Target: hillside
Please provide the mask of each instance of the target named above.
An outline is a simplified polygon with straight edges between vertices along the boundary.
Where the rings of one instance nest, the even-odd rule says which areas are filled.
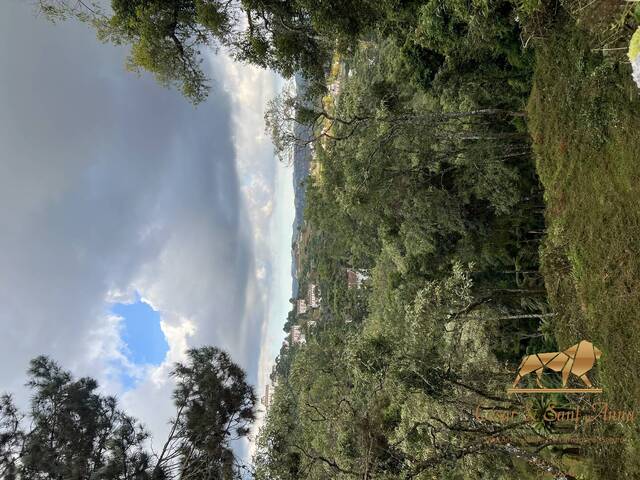
[[[257,478],[415,478],[419,479],[638,478],[637,379],[638,247],[640,240],[638,210],[638,91],[633,83],[624,50],[640,18],[628,2],[503,3],[443,6],[429,1],[404,18],[403,29],[378,31],[361,40],[353,51],[339,53],[346,72],[335,90],[334,68],[327,68],[328,97],[315,104],[306,99],[297,119],[312,118],[315,138],[313,154],[322,178],[310,177],[305,196],[305,230],[297,258],[302,298],[311,284],[319,284],[323,301],[313,316],[291,314],[285,329],[300,325],[306,340],[282,349],[277,366],[278,388],[259,442]],[[541,352],[571,352],[571,346],[603,351],[589,377],[604,393],[507,394],[507,386],[536,387],[534,375],[515,377],[524,356]],[[604,403],[618,415],[610,421],[575,420],[576,410],[595,411]],[[540,379],[544,388],[563,388],[561,375],[550,372]],[[585,381],[569,375],[567,388],[585,388]],[[362,284],[351,281],[360,273]]]

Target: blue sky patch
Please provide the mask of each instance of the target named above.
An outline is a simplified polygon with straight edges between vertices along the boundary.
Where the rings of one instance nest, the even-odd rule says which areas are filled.
[[[131,362],[140,366],[162,364],[169,349],[167,341],[160,327],[160,314],[141,299],[140,295],[136,291],[136,297],[133,303],[117,303],[112,306],[112,313],[122,318],[121,329],[121,338],[125,346],[124,353]],[[128,389],[135,386],[135,380],[130,374],[123,372],[122,379],[123,385]]]

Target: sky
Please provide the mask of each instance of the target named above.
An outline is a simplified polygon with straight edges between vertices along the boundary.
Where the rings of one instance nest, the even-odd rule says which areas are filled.
[[[283,80],[269,72],[233,63],[224,53],[207,55],[206,67],[213,78],[211,97],[196,108],[175,91],[158,86],[148,75],[139,76],[125,71],[126,50],[99,43],[90,29],[72,21],[56,25],[36,16],[30,1],[6,0],[0,15],[0,353],[0,392],[14,391],[19,401],[27,399],[23,386],[29,359],[45,353],[76,374],[97,377],[105,393],[116,394],[127,411],[140,419],[160,439],[172,414],[170,370],[174,362],[183,360],[186,348],[209,344],[226,349],[244,369],[260,396],[268,369],[284,335],[281,331],[291,297],[290,254],[294,202],[290,168],[278,163],[263,128],[264,105],[278,92]]]

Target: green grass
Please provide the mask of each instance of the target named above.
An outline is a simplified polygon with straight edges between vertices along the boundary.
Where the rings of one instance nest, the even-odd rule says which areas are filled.
[[[602,37],[617,25],[620,42],[630,35],[630,28],[619,20],[620,13],[609,6],[610,18],[590,11],[591,18],[598,18],[598,24],[570,16],[536,47],[537,59],[534,86],[529,103],[529,125],[536,155],[538,172],[545,189],[547,228],[548,234],[541,253],[541,261],[551,305],[558,314],[553,327],[559,346],[565,348],[584,338],[592,341],[605,352],[599,364],[599,382],[605,389],[606,399],[616,406],[640,410],[640,94],[632,79],[625,51],[602,51]],[[640,430],[637,424],[615,430],[625,435],[624,447],[594,447],[590,452],[594,477],[610,479],[640,478]]]

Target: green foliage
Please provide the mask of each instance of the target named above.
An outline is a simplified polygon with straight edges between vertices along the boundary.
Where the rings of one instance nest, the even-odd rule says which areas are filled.
[[[0,472],[3,478],[26,479],[48,479],[53,478],[76,479],[139,479],[150,478],[150,457],[143,444],[149,436],[138,423],[119,409],[115,398],[103,396],[97,393],[97,382],[90,378],[73,379],[69,373],[47,357],[39,357],[31,361],[27,385],[32,391],[28,430],[23,423],[23,416],[13,404],[11,397],[4,395],[0,409],[1,440],[0,445]]]
[[[468,71],[479,66],[495,71],[494,78],[485,80],[494,82],[507,75],[514,81],[514,69],[521,69],[524,65],[518,41],[518,30],[511,2],[475,2],[469,7],[466,2],[413,2],[333,1],[321,2],[302,0],[275,2],[263,0],[228,1],[212,0],[131,1],[112,0],[111,12],[101,9],[98,3],[61,0],[40,0],[38,7],[51,20],[76,18],[95,27],[101,40],[131,46],[128,68],[135,71],[146,70],[152,73],[162,85],[179,87],[186,96],[196,104],[204,100],[208,91],[208,79],[201,66],[201,51],[206,48],[227,48],[237,60],[272,69],[287,77],[300,73],[317,87],[324,85],[325,69],[333,50],[343,53],[352,53],[360,41],[383,31],[404,47],[403,54],[415,81],[428,89],[443,64],[465,64]]]
[[[346,80],[333,116],[345,120],[333,124],[333,138],[317,143],[315,150],[321,173],[308,186],[308,219],[325,232],[333,232],[348,265],[370,266],[384,245],[395,254],[398,267],[406,274],[426,275],[437,271],[440,262],[447,266],[452,258],[467,262],[477,259],[479,248],[489,247],[482,252],[484,263],[495,266],[511,256],[508,243],[499,244],[492,238],[506,230],[517,231],[521,222],[540,222],[519,210],[524,206],[518,202],[537,187],[532,164],[526,160],[529,154],[527,139],[512,124],[512,119],[520,113],[498,109],[481,109],[460,99],[456,110],[438,98],[397,83],[396,75],[401,76],[406,66],[396,64],[397,50],[393,44],[382,42],[379,51],[370,46],[356,53],[349,65],[357,74]],[[371,59],[379,60],[369,67]],[[359,119],[347,123],[345,119]]]
[[[255,396],[245,380],[245,373],[223,352],[210,346],[188,351],[189,361],[185,364],[177,364],[173,372],[177,382],[174,397],[177,413],[161,452],[151,454],[147,449],[148,434],[138,422],[120,409],[115,398],[98,393],[98,383],[90,377],[76,379],[48,357],[38,357],[31,361],[27,384],[32,393],[28,415],[21,413],[10,395],[0,396],[0,477],[9,480],[165,480],[193,478],[214,478],[222,480],[241,478],[238,463],[229,447],[231,439],[246,436],[254,415]]]
[[[187,351],[188,363],[177,363],[172,374],[176,380],[176,387],[174,391],[174,400],[179,413],[175,422],[175,435],[172,440],[178,442],[177,450],[182,478],[196,477],[233,478],[234,458],[230,444],[231,439],[238,439],[247,436],[254,418],[254,410],[256,398],[252,388],[246,382],[244,371],[232,361],[228,354],[214,347],[202,347]]]
[[[111,12],[101,9],[98,3],[61,0],[39,0],[38,8],[48,18],[55,21],[74,18],[95,26],[100,40],[130,46],[131,50],[127,65],[133,71],[150,71],[163,86],[177,86],[193,103],[199,103],[206,98],[210,82],[202,68],[202,50],[209,48],[226,48],[238,60],[275,70],[287,78],[299,72],[306,77],[319,83],[323,77],[323,67],[327,60],[329,49],[335,46],[336,39],[340,48],[350,48],[359,32],[372,28],[376,12],[374,3],[333,1],[323,4],[301,0],[291,2],[194,0],[148,1],[111,0]]]
[[[308,336],[306,345],[281,351],[276,368],[278,388],[259,439],[257,456],[258,478],[488,478],[507,478],[517,463],[509,453],[486,441],[500,427],[492,422],[477,424],[470,406],[479,404],[498,409],[514,404],[501,393],[511,377],[503,362],[515,362],[537,335],[538,322],[517,315],[544,311],[545,301],[537,266],[539,238],[534,232],[544,228],[541,212],[541,193],[520,119],[523,91],[508,84],[477,96],[474,90],[442,82],[443,70],[459,64],[461,75],[470,75],[467,64],[452,62],[453,52],[431,53],[378,37],[365,43],[343,61],[350,74],[338,74],[341,92],[308,116],[282,115],[311,128],[316,164],[306,192],[306,271],[312,270],[323,291],[323,305],[319,324]],[[346,288],[346,268],[366,269],[371,277],[363,288]],[[516,437],[524,432],[513,424],[508,433]],[[290,98],[289,105],[303,105],[303,99]],[[531,471],[518,463],[518,472]],[[292,129],[290,140],[299,141]]]
[[[434,79],[439,71],[442,67],[445,61],[445,57],[441,54],[433,50],[424,47],[414,42],[409,42],[403,46],[402,55],[407,64],[407,68],[414,73],[414,81],[423,89],[428,90],[431,86]]]

